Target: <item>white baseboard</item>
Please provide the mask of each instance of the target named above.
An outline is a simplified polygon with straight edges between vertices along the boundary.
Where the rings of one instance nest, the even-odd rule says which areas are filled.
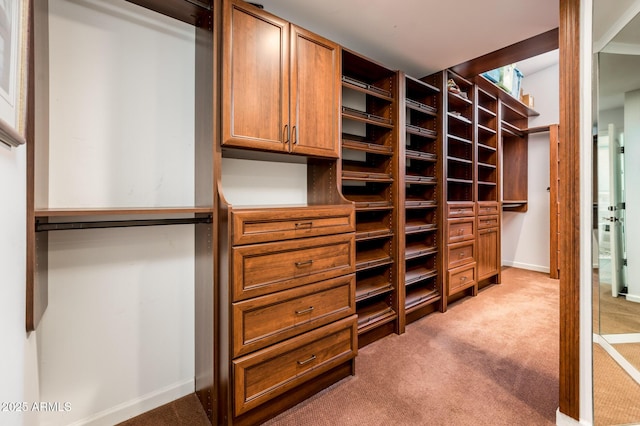
[[[579,421],[572,418],[562,413],[558,409],[556,412],[556,426],[592,426],[592,423],[584,420]]]
[[[171,385],[142,396],[136,399],[119,404],[113,407],[72,423],[68,426],[95,426],[112,425],[117,424],[141,414],[185,396],[195,391],[195,382],[193,378],[188,380]]]
[[[609,341],[603,336],[594,335],[594,342],[598,343],[618,364],[636,383],[640,384],[640,372],[619,353],[611,344],[626,343],[633,343],[637,338],[637,334],[627,335],[626,341],[624,338],[620,339],[614,343]],[[636,339],[633,339],[635,335]]]
[[[640,296],[632,294],[627,294],[626,296],[625,294],[625,298],[628,302],[629,301],[637,303],[640,303]]]
[[[545,273],[550,273],[550,267],[546,266],[536,265],[519,262],[512,261],[508,261],[502,260],[502,266],[512,267],[529,270]]]

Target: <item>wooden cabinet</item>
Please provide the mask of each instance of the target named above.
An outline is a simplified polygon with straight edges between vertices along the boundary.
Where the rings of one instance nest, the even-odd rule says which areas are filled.
[[[362,346],[387,334],[401,332],[399,320],[403,308],[402,293],[399,287],[397,226],[398,222],[398,76],[396,72],[348,50],[342,49],[342,171],[341,182],[343,196],[355,203],[356,213],[356,293],[358,320],[359,345]]]
[[[355,273],[356,267],[354,206],[349,204],[280,208],[234,208],[227,205],[228,221],[223,220],[222,235],[227,235],[228,247],[223,247],[221,259],[228,272],[228,282],[221,287],[219,316],[222,336],[228,336],[228,341],[219,341],[218,357],[220,377],[229,377],[230,387],[226,388],[220,381],[220,424],[257,424],[344,376],[353,373],[353,361],[357,353],[357,331]]]
[[[442,262],[443,254],[441,248],[442,228],[441,224],[442,212],[442,203],[440,197],[442,189],[442,151],[439,138],[441,91],[435,86],[400,73],[400,99],[404,99],[404,105],[400,109],[401,131],[398,152],[400,180],[405,184],[400,186],[400,200],[398,204],[400,229],[405,231],[399,233],[399,241],[401,256],[405,260],[399,266],[404,292],[404,323],[408,323],[437,309],[442,309]]]
[[[222,146],[235,147],[322,157],[338,158],[339,153],[339,45],[303,29],[240,0],[225,0],[223,8],[222,111]]]
[[[491,228],[480,229],[478,232],[477,243],[478,250],[477,259],[477,266],[478,280],[481,281],[492,277],[499,276],[501,263],[501,260],[499,256],[500,250],[499,231],[499,227],[489,227]]]

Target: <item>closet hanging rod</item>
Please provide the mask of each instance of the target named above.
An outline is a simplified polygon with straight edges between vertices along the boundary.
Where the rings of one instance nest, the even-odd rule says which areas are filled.
[[[189,224],[212,224],[212,215],[206,217],[190,218],[158,219],[134,220],[110,221],[74,222],[66,222],[52,223],[36,221],[35,228],[35,232],[40,232],[62,230],[91,229],[104,228],[151,226],[178,225]]]
[[[200,7],[208,11],[210,11],[212,10],[211,5],[207,4],[204,4],[197,0],[184,0],[187,2],[195,6]]]

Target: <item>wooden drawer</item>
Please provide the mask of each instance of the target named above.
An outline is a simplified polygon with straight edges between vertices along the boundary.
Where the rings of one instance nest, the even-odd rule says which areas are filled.
[[[474,239],[475,233],[475,218],[459,218],[455,219],[448,219],[448,242],[452,243]]]
[[[317,236],[351,232],[355,232],[355,208],[351,205],[337,205],[331,206],[252,210],[232,210],[232,245],[239,245]]]
[[[476,285],[476,264],[472,262],[472,264],[464,266],[448,271],[448,295],[452,295],[470,287]]]
[[[498,215],[500,211],[499,203],[497,202],[478,202],[478,215]]]
[[[356,314],[342,320],[338,321],[233,361],[234,409],[234,414],[238,416],[303,383],[355,357],[357,353],[357,329]]]
[[[454,268],[474,262],[475,249],[475,245],[474,241],[465,242],[452,244],[448,246],[448,269]]]
[[[328,279],[355,272],[355,237],[353,233],[322,237],[318,237],[289,241],[241,246],[232,248],[233,276],[233,301],[237,301]]]
[[[492,215],[488,216],[478,216],[478,230],[482,229],[498,227],[499,225],[499,216],[497,215]]]
[[[341,277],[251,299],[233,304],[233,323],[234,357],[254,351],[350,315],[355,314],[355,274]]]
[[[475,204],[471,202],[468,203],[464,202],[447,202],[447,217],[450,218],[475,216]]]

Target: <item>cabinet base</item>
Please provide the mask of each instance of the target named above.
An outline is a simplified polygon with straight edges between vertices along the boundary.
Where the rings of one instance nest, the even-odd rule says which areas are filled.
[[[241,426],[246,425],[255,425],[260,424],[270,419],[287,410],[333,384],[347,377],[355,374],[355,359],[340,365],[332,369],[320,376],[271,400],[266,404],[237,417],[234,417],[230,424]]]

